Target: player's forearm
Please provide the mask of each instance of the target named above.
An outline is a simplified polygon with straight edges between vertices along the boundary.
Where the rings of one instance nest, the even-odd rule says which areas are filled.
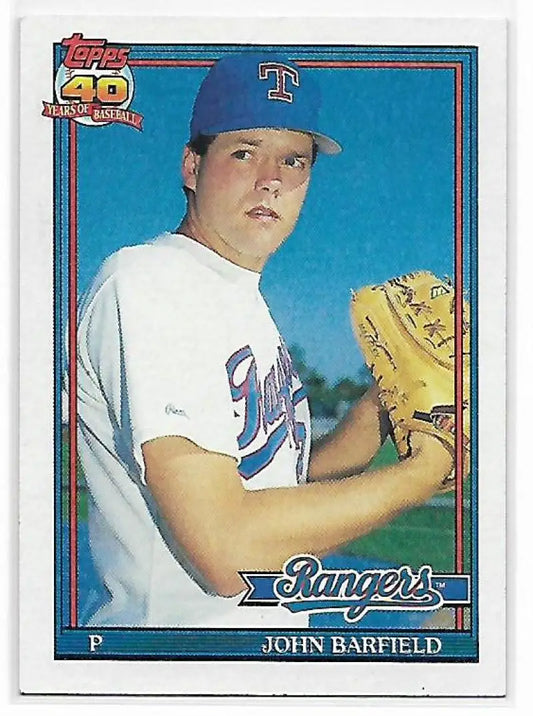
[[[334,479],[355,474],[362,471],[370,463],[387,435],[388,419],[384,414],[378,398],[378,387],[372,387],[351,409],[335,430],[321,439],[313,446],[309,467],[308,479],[313,482]]]
[[[218,547],[226,554],[224,570],[217,573],[217,589],[227,595],[236,594],[244,588],[238,573],[238,569],[279,570],[287,558],[298,553],[326,554],[386,523],[404,510],[425,503],[437,489],[438,481],[427,479],[428,462],[418,456],[404,462],[373,472],[340,481],[311,484],[297,488],[270,489],[245,493],[239,511],[225,532],[225,544]],[[434,464],[430,467],[434,473],[441,472],[443,477],[450,465],[444,458],[441,466]]]

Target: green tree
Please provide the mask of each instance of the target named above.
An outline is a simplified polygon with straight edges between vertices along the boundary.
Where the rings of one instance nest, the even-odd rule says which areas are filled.
[[[296,369],[306,389],[313,417],[327,417],[340,418],[353,403],[365,393],[372,381],[372,377],[365,364],[358,372],[356,379],[345,377],[337,381],[333,386],[329,385],[327,379],[315,369],[307,364],[304,351],[299,345],[294,345],[289,349]]]

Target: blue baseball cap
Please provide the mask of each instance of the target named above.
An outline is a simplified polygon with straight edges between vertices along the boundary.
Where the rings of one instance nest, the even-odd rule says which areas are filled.
[[[319,89],[311,72],[302,69],[285,58],[268,54],[242,53],[223,57],[214,64],[200,86],[194,105],[190,126],[190,141],[194,141],[199,135],[213,135],[224,132],[261,128],[285,129],[309,133],[314,139],[319,151],[328,154],[336,154],[342,151],[341,145],[321,130],[319,116],[321,99]]]

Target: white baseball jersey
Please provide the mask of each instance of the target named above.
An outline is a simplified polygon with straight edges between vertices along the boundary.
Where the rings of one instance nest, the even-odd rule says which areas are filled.
[[[252,490],[296,485],[306,478],[309,455],[310,426],[307,399],[287,350],[259,290],[259,274],[237,266],[202,245],[182,235],[165,234],[149,244],[122,249],[107,260],[80,306],[78,328],[78,388],[79,452],[89,488],[89,533],[94,562],[108,593],[108,600],[100,605],[87,623],[105,626],[300,626],[307,619],[279,607],[237,607],[242,595],[226,599],[211,592],[163,523],[145,480],[141,444],[159,436],[180,435],[205,449],[235,457],[244,488]]]

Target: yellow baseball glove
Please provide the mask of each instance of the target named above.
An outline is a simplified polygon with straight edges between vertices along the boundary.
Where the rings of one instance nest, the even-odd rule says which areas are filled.
[[[353,328],[367,364],[378,384],[380,400],[389,413],[399,458],[407,457],[410,453],[409,434],[413,431],[427,432],[437,437],[455,454],[455,398],[456,392],[455,369],[455,290],[450,280],[442,281],[429,272],[416,272],[392,279],[381,285],[366,287],[352,294],[351,308]],[[470,469],[470,317],[468,304],[463,300],[462,330],[463,374],[463,471],[465,478]],[[442,492],[455,488],[455,471],[443,483]]]

